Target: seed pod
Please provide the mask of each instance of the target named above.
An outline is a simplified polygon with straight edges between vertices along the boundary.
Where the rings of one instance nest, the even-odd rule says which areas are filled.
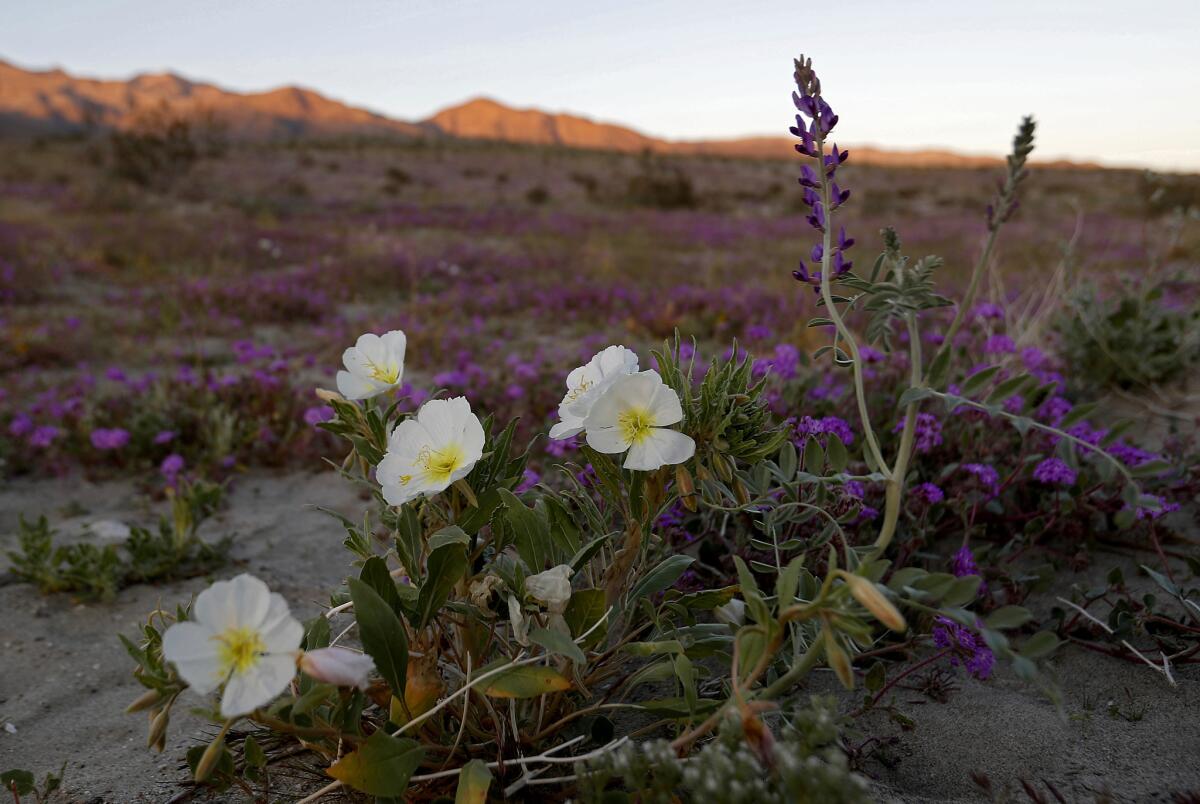
[[[878,621],[891,630],[902,633],[908,629],[903,616],[899,611],[879,590],[873,582],[866,578],[856,575],[845,574],[844,577],[854,598],[870,612]]]
[[[158,703],[161,698],[160,692],[156,690],[148,690],[125,708],[125,714],[130,714],[147,709]]]
[[[713,468],[720,479],[728,483],[732,480],[733,474],[733,469],[728,459],[719,453],[715,453],[712,459]]]
[[[165,744],[165,739],[167,728],[169,724],[169,710],[165,708],[155,714],[151,714],[147,740],[147,747],[155,750],[161,752]]]
[[[695,489],[692,476],[684,464],[679,464],[676,469],[675,474],[676,484],[680,498],[686,508],[690,511],[695,512],[697,508],[695,497]]]
[[[197,765],[194,778],[198,782],[206,781],[218,763],[224,751],[224,730],[206,749]]]
[[[751,499],[748,491],[740,478],[735,478],[733,482],[733,489],[739,504],[743,506],[749,505]]]

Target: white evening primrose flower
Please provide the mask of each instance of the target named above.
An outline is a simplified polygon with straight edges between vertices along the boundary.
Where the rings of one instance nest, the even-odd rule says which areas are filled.
[[[369,675],[374,669],[374,662],[370,657],[362,653],[339,647],[328,647],[304,652],[299,661],[299,668],[316,680],[342,687],[354,687],[365,691],[369,685]]]
[[[224,683],[225,687],[220,706],[222,717],[229,718],[247,714],[268,703],[286,689],[295,675],[297,656],[303,633],[302,625],[290,615],[288,604],[281,595],[270,592],[265,583],[250,574],[242,574],[229,581],[219,581],[199,594],[192,609],[192,619],[174,624],[163,634],[163,657],[174,664],[180,676],[199,694],[208,694]]]
[[[681,403],[675,391],[664,383],[656,371],[649,370],[617,378],[594,403],[585,422],[587,444],[599,452],[613,454],[629,450],[623,465],[626,469],[649,471],[665,465],[683,463],[695,454],[695,442],[685,434],[666,428],[683,420]]]
[[[588,363],[571,371],[567,378],[567,392],[560,403],[558,410],[560,422],[554,425],[550,432],[550,438],[565,439],[584,431],[584,423],[595,401],[617,378],[635,373],[639,370],[637,354],[621,345],[614,345],[596,353]]]
[[[437,494],[468,474],[482,455],[485,437],[482,426],[464,396],[450,399],[427,401],[418,411],[415,417],[400,422],[391,433],[385,455],[378,467],[377,474],[386,501],[392,505],[400,505],[419,496]]]
[[[338,390],[346,399],[353,400],[367,399],[397,387],[402,380],[406,347],[406,337],[404,331],[395,330],[379,335],[369,333],[361,335],[354,346],[344,350],[343,361],[346,370],[337,372],[336,379]]]
[[[525,588],[527,593],[545,605],[547,610],[555,614],[562,614],[566,608],[572,593],[570,578],[572,571],[571,566],[563,564],[529,577],[525,580]]]

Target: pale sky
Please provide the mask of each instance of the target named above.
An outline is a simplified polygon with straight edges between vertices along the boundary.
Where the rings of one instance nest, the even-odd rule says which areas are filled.
[[[1040,122],[1038,156],[1200,171],[1200,0],[1087,0],[773,2],[691,0],[687,2],[517,2],[506,0],[0,0],[0,57],[32,69],[54,66],[92,77],[126,78],[138,72],[170,70],[239,91],[257,91],[292,83],[306,86],[338,99],[411,121],[476,95],[630,125],[652,135],[681,139],[784,133],[791,120],[791,58],[802,51],[812,56],[828,99],[841,117],[840,141],[897,148],[942,147],[977,153],[1003,153],[1022,114],[1034,113]]]

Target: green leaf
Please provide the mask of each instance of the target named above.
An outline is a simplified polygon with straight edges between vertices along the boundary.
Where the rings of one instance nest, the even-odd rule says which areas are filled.
[[[267,758],[263,750],[253,736],[248,735],[243,743],[243,753],[245,762],[249,767],[258,768],[266,767],[267,762]]]
[[[420,561],[422,537],[423,533],[415,507],[411,504],[406,504],[399,510],[396,520],[395,542],[398,558],[412,580],[420,577],[421,571]]]
[[[544,694],[568,690],[572,685],[570,681],[552,668],[535,665],[525,665],[512,668],[491,678],[480,686],[481,691],[490,697],[524,699],[536,697]]]
[[[603,589],[584,589],[574,591],[564,613],[564,617],[573,636],[577,638],[586,632],[602,618],[607,610],[605,599],[605,593]],[[604,635],[605,628],[601,627],[596,630],[585,645],[597,640]]]
[[[405,795],[410,778],[423,759],[425,750],[415,740],[391,737],[382,730],[378,730],[354,751],[344,756],[326,770],[329,776],[355,789],[370,795],[395,798]]]
[[[470,537],[458,527],[450,526],[435,533],[429,540],[430,549],[426,576],[418,593],[415,624],[418,630],[423,629],[432,621],[468,568],[467,550]]]
[[[322,683],[315,683],[307,691],[296,700],[292,707],[293,714],[302,715],[310,712],[337,691],[334,685]]]
[[[515,546],[518,554],[532,573],[538,573],[545,569],[550,556],[551,541],[549,524],[537,512],[527,506],[508,489],[500,489],[501,501],[505,508],[504,519],[513,532]]]
[[[1141,568],[1154,580],[1157,585],[1173,597],[1179,597],[1180,593],[1178,587],[1169,578],[1145,565],[1141,565]]]
[[[651,596],[668,588],[677,580],[695,559],[690,556],[677,554],[669,556],[643,576],[633,588],[629,598],[632,601]]]
[[[393,610],[399,616],[403,614],[403,606],[394,581],[384,559],[377,556],[373,556],[364,562],[359,579],[370,586]]]
[[[460,771],[454,804],[486,804],[487,794],[493,779],[492,774],[484,760],[476,759],[464,764]]]
[[[798,457],[796,449],[793,443],[789,440],[786,440],[780,450],[778,458],[778,466],[780,470],[780,474],[784,482],[790,482],[795,476],[798,466]]]
[[[1032,660],[1045,656],[1054,651],[1061,642],[1053,632],[1047,631],[1040,631],[1025,642],[1020,651],[1020,655]]]
[[[932,395],[930,389],[920,386],[907,388],[901,395],[898,401],[898,407],[904,408],[913,403],[921,401]]]
[[[833,471],[839,473],[845,471],[849,461],[849,456],[845,446],[841,440],[837,435],[830,435],[827,441],[827,458]]]
[[[0,783],[6,791],[21,796],[28,795],[35,790],[35,777],[30,771],[14,769],[0,773]]]
[[[744,596],[748,594],[762,595],[752,574],[747,566],[740,556],[734,556],[733,558],[739,581],[739,585]]]
[[[546,649],[548,653],[564,656],[582,666],[586,663],[586,658],[583,652],[570,636],[561,631],[545,628],[536,628],[529,632],[528,636],[529,640]]]
[[[956,579],[945,593],[941,597],[941,604],[952,607],[958,607],[970,602],[977,597],[982,578],[977,575],[968,575]]]
[[[616,536],[618,532],[598,536],[593,539],[586,545],[579,549],[573,557],[567,562],[572,569],[573,573],[579,572],[602,547],[607,542]]]
[[[806,441],[803,456],[803,466],[804,470],[815,475],[822,475],[824,466],[824,454],[820,445],[815,437],[809,436]]]
[[[388,683],[394,693],[402,696],[405,690],[408,654],[407,636],[403,624],[387,602],[368,585],[359,579],[348,579],[360,637],[364,650],[374,661],[377,670]]]
[[[985,404],[998,404],[1013,396],[1022,390],[1033,379],[1026,373],[1010,378],[1000,383],[985,400]]]
[[[983,388],[997,373],[1000,369],[1000,366],[991,366],[976,373],[964,381],[961,386],[960,392],[962,397],[970,397]]]
[[[1010,629],[1020,627],[1032,619],[1033,615],[1028,609],[1015,605],[1007,605],[994,610],[986,619],[986,626],[993,629]]]
[[[791,605],[794,600],[798,586],[799,574],[804,562],[803,555],[793,558],[778,576],[776,583],[777,606],[781,609]]]

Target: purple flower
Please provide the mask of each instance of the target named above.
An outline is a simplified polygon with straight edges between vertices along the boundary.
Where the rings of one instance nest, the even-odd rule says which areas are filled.
[[[1139,506],[1136,510],[1136,518],[1140,520],[1155,520],[1168,513],[1180,510],[1180,504],[1168,501],[1163,497],[1154,495],[1150,495],[1154,500],[1154,507],[1146,506]]]
[[[945,497],[943,490],[934,483],[926,482],[914,487],[913,492],[918,498],[931,505],[943,501]]]
[[[185,461],[183,457],[177,453],[173,453],[164,458],[160,465],[160,471],[167,485],[174,486],[180,474],[185,467]]]
[[[515,489],[515,494],[521,494],[535,487],[540,480],[540,475],[535,471],[527,467],[523,472],[522,480]]]
[[[999,305],[992,302],[981,302],[972,310],[972,314],[975,318],[986,319],[1004,319],[1004,309]]]
[[[954,575],[958,577],[971,576],[982,576],[980,572],[972,552],[968,546],[964,545],[952,556],[952,571]],[[985,594],[987,588],[985,583],[981,582],[978,591]]]
[[[163,445],[172,442],[176,436],[175,431],[165,430],[160,432],[154,437],[153,442],[156,445]]]
[[[994,654],[974,632],[943,616],[936,616],[932,634],[933,642],[939,648],[951,650],[950,662],[952,666],[964,665],[965,669],[978,679],[986,679],[991,673],[995,660]]]
[[[334,411],[332,407],[324,405],[310,407],[304,411],[303,417],[306,424],[314,427],[323,422],[328,421],[334,417]]]
[[[99,450],[116,450],[125,446],[130,441],[130,435],[128,431],[122,428],[98,428],[92,431],[90,438],[92,445]]]
[[[998,491],[999,481],[999,477],[997,471],[989,465],[976,463],[962,464],[962,470],[974,475],[979,481],[984,486],[994,495]]]
[[[993,335],[986,340],[984,347],[984,354],[1013,354],[1016,350],[1015,345],[1011,338],[1006,335]]]
[[[1076,472],[1063,461],[1055,456],[1041,461],[1034,470],[1033,477],[1043,484],[1071,486],[1076,481]]]
[[[942,432],[942,425],[934,415],[929,413],[919,413],[915,424],[916,448],[918,453],[926,453],[943,443]],[[893,431],[898,433],[903,430],[904,421],[897,424]]]
[[[9,434],[15,437],[27,434],[34,429],[34,423],[31,417],[24,413],[20,413],[13,417],[9,425],[8,430]]]
[[[61,434],[61,430],[55,426],[47,425],[36,427],[28,438],[29,445],[39,448],[48,448]]]
[[[795,423],[795,441],[802,446],[804,441],[810,436],[820,436],[835,435],[847,446],[853,443],[854,437],[849,425],[845,420],[835,416],[829,416],[816,419],[810,416],[804,416]],[[819,438],[820,443],[827,444],[827,438]]]

